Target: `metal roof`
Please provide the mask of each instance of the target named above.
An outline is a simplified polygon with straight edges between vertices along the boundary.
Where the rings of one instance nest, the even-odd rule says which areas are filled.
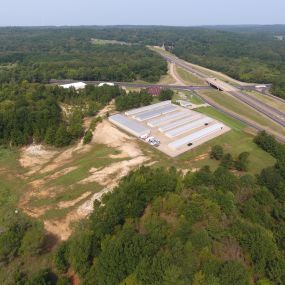
[[[168,137],[175,137],[190,131],[203,126],[204,124],[208,124],[213,121],[213,119],[206,117],[201,119],[200,119],[187,124],[183,125],[179,127],[169,131],[165,133]]]
[[[190,115],[191,117],[191,113],[189,112],[180,112],[180,111],[178,112],[173,114],[169,114],[157,119],[152,120],[148,122],[148,125],[152,127],[155,127],[163,124],[169,121],[177,120],[179,119]]]
[[[134,118],[140,121],[144,121],[161,115],[176,111],[177,110],[177,106],[173,105],[168,105],[166,106],[165,106],[151,110],[146,112],[140,113],[139,114],[134,116]]]
[[[137,114],[145,111],[154,109],[162,106],[169,105],[171,104],[171,101],[170,100],[166,100],[168,101],[164,101],[159,103],[154,104],[139,108],[130,110],[125,112],[125,114],[129,116]]]
[[[115,115],[111,116],[110,115],[109,119],[111,122],[129,132],[137,136],[138,136],[149,133],[150,131],[150,129],[132,119],[120,114]]]
[[[189,113],[188,117],[171,123],[167,125],[163,126],[159,128],[159,131],[164,132],[175,128],[179,126],[183,125],[187,123],[192,122],[200,118],[201,118],[201,114]]]
[[[83,82],[77,82],[75,83],[66,84],[60,85],[60,86],[66,89],[73,87],[73,88],[78,89],[82,89],[86,87],[84,86],[88,85]]]
[[[217,123],[213,125],[205,128],[194,133],[181,139],[175,141],[167,145],[170,147],[174,149],[176,149],[184,145],[186,146],[186,145],[190,143],[194,143],[196,141],[214,133],[215,133],[220,130],[224,127],[224,125],[220,123]]]

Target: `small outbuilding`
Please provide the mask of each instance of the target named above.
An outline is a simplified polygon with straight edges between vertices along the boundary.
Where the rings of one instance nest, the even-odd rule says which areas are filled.
[[[84,89],[85,88],[87,84],[83,82],[77,82],[68,84],[59,85],[65,89],[74,88],[77,90],[82,89]]]
[[[109,86],[115,86],[115,84],[110,82],[102,82],[98,84],[98,87]]]

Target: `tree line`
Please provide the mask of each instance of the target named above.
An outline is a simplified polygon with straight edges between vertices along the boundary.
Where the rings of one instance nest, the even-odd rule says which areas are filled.
[[[47,86],[40,84],[31,84],[24,82],[20,84],[4,84],[0,85],[0,144],[19,146],[28,144],[34,142],[40,143],[41,142],[59,147],[68,145],[84,135],[83,120],[84,116],[93,116],[113,99],[118,96],[125,94],[125,91],[117,87],[107,86],[102,87],[88,86],[83,90],[77,91],[73,88],[67,89],[55,86]],[[72,110],[68,115],[63,111],[64,107],[63,104],[67,104]]]
[[[0,51],[1,55],[0,62],[0,83],[13,82],[20,82],[24,80],[31,82],[42,83],[46,83],[53,79],[95,80],[102,81],[127,81],[142,80],[152,82],[159,81],[161,75],[167,73],[167,64],[162,58],[142,45],[120,46],[122,45],[94,45],[91,40],[92,34],[84,29],[38,29],[20,28],[0,28],[0,38],[1,44]]]
[[[89,219],[78,225],[76,231],[69,240],[60,244],[53,255],[53,268],[44,268],[38,272],[30,273],[21,270],[12,277],[16,284],[27,285],[41,284],[46,285],[71,285],[67,272],[71,269],[78,274],[82,285],[162,285],[206,284],[223,285],[264,285],[283,284],[285,268],[285,245],[284,241],[285,225],[284,173],[280,168],[285,147],[264,132],[255,137],[255,142],[263,149],[276,156],[277,162],[275,166],[264,170],[257,176],[250,175],[245,168],[239,169],[240,161],[246,166],[250,157],[247,153],[242,153],[232,160],[221,146],[213,146],[209,155],[222,163],[213,171],[208,165],[195,172],[182,173],[174,168],[142,167],[126,176],[113,192],[104,196],[101,202],[95,201],[94,210]],[[33,256],[42,255],[44,248],[42,225],[20,216],[13,222],[9,222],[0,237],[0,259],[4,264],[22,255]]]

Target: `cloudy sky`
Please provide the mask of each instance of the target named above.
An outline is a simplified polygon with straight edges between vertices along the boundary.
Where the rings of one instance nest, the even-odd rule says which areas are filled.
[[[174,25],[179,26],[208,25],[233,24],[285,24],[285,0],[79,0],[1,0],[0,26],[40,26],[47,25],[121,25],[125,24],[152,25]]]

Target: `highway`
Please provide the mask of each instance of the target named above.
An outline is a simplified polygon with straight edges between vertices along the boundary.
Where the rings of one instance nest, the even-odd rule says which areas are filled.
[[[256,90],[255,85],[250,85],[246,86],[238,86],[240,87],[232,86],[238,91],[229,91],[225,93],[231,96],[246,104],[283,127],[285,127],[285,113],[282,112],[266,104],[261,101],[246,94],[241,91],[244,90]],[[117,82],[113,83],[117,85],[123,87],[144,88],[155,87],[159,87],[164,89],[183,90],[197,91],[200,90],[210,90],[214,88],[210,86],[186,86],[168,85],[164,85],[141,83]],[[165,53],[159,52],[159,53],[165,60],[183,68],[184,69],[205,81],[209,76],[201,71],[196,69],[183,60],[180,59],[173,55],[166,55]],[[54,80],[50,83],[57,84],[62,84],[71,83],[75,81],[58,80]],[[98,85],[102,81],[83,81],[87,84],[91,84]],[[249,125],[250,125],[256,129],[260,130],[260,127],[251,125],[240,118],[238,119],[244,122]],[[215,108],[220,109],[215,106]],[[268,87],[269,85],[265,85]],[[278,139],[281,140],[281,138]]]
[[[226,92],[228,93],[237,99],[241,101],[250,106],[261,113],[267,116],[274,121],[284,127],[285,127],[285,114],[282,112],[270,106],[255,98],[250,97],[247,95],[241,92]]]
[[[236,86],[232,86],[238,91],[230,91],[226,93],[234,97],[240,101],[248,105],[257,111],[261,113],[285,128],[285,113],[282,112],[270,106],[255,98],[253,98],[242,92],[242,90],[246,89],[246,86],[242,86],[238,87]],[[188,65],[185,61],[180,59],[175,56],[169,55],[164,54],[166,53],[159,52],[160,55],[168,61],[177,65],[181,67],[204,80],[209,76],[205,74],[199,70],[199,71],[192,67]],[[248,86],[249,90],[254,90],[253,85]],[[269,84],[265,86],[270,86]],[[226,84],[230,85],[229,83]]]
[[[233,113],[222,108],[217,104],[214,103],[201,96],[195,92],[196,96],[209,105],[221,112],[237,120],[254,129],[258,131],[262,131],[265,129],[256,124],[255,124],[236,114],[233,114]],[[269,131],[267,130],[268,133],[272,134],[279,142],[284,143],[285,143],[285,138]]]

